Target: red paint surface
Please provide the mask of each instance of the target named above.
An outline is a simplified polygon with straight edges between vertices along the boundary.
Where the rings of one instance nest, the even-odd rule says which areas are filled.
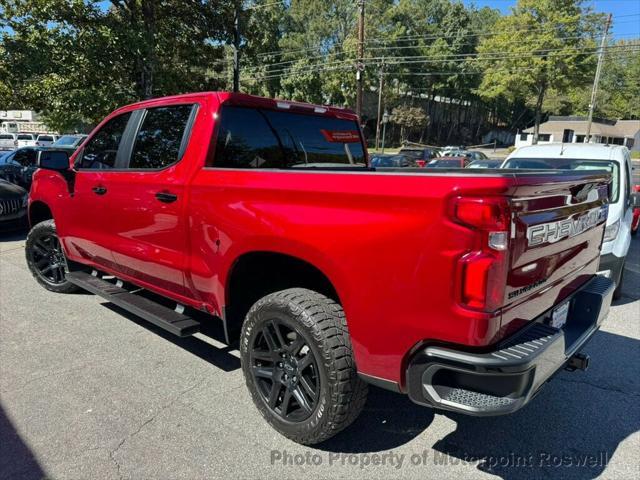
[[[524,237],[527,225],[566,217],[577,208],[551,201],[542,205],[522,197],[568,198],[578,186],[603,179],[585,174],[565,178],[562,184],[543,174],[532,176],[440,172],[428,168],[415,173],[274,170],[243,170],[206,168],[208,160],[215,166],[211,144],[221,103],[277,108],[274,100],[227,93],[204,93],[153,100],[122,108],[113,114],[144,107],[182,103],[199,103],[199,109],[186,153],[180,162],[161,171],[77,171],[73,197],[60,173],[41,170],[36,172],[29,202],[45,202],[52,211],[68,258],[96,267],[181,302],[220,313],[228,297],[228,279],[234,264],[243,254],[259,251],[278,252],[299,258],[317,267],[332,282],[344,308],[360,372],[402,383],[403,364],[411,350],[423,341],[449,342],[469,346],[487,346],[561,300],[596,272],[603,225],[581,236],[540,247],[528,248]],[[487,287],[504,299],[503,305],[491,313],[462,305],[461,257],[486,250],[486,232],[459,222],[451,211],[457,198],[470,196],[511,203],[507,215],[515,224],[508,251],[494,254],[502,273]],[[352,112],[323,106],[320,114],[313,106],[291,103],[288,110],[357,120]],[[544,278],[544,286],[510,300],[508,293]],[[160,190],[179,195],[176,203],[162,204],[153,195]],[[106,186],[109,194],[98,197],[90,190],[95,186]]]

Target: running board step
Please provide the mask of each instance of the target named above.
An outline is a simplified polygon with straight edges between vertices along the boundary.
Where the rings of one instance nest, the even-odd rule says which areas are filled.
[[[167,331],[180,337],[189,336],[200,331],[200,323],[188,316],[180,313],[142,296],[136,295],[117,285],[85,272],[76,271],[65,274],[67,280],[83,289],[100,296],[112,303],[142,318]]]

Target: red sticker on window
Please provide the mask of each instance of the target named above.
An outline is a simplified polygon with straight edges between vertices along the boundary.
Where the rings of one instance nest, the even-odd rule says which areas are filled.
[[[328,142],[337,143],[356,143],[360,142],[360,136],[358,131],[354,130],[350,130],[340,131],[321,129],[322,134]]]

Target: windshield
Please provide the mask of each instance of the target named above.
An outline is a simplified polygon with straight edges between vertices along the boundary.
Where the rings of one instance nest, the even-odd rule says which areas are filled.
[[[612,181],[610,197],[610,202],[613,203],[617,202],[619,193],[619,167],[616,162],[605,160],[558,159],[552,158],[513,158],[506,161],[502,168],[511,169],[554,169],[590,171],[603,170],[612,174]]]
[[[19,140],[33,140],[34,137],[32,135],[28,134],[19,134],[17,138]]]
[[[217,137],[215,158],[212,166],[226,168],[291,168],[365,166],[366,160],[358,124],[354,121],[319,115],[302,114],[264,109],[227,106],[222,108],[222,115]]]
[[[38,141],[52,141],[54,140],[52,136],[50,136],[42,135],[38,137]]]
[[[73,146],[78,142],[79,142],[80,138],[73,136],[63,136],[55,142],[54,141],[54,146]]]

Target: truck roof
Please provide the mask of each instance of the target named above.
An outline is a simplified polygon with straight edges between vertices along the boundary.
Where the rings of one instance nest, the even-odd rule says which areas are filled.
[[[620,161],[624,160],[624,151],[626,147],[618,145],[592,144],[554,143],[548,144],[524,146],[520,147],[510,154],[507,158],[556,158],[560,156],[571,158],[577,158],[593,160],[599,160],[608,159]]]
[[[287,110],[308,111],[309,113],[324,114],[353,120],[357,119],[357,115],[350,109],[324,105],[320,105],[281,99],[275,99],[241,93],[222,91],[210,91],[208,92],[196,92],[170,96],[154,98],[138,102],[124,106],[115,111],[114,113],[138,108],[151,107],[157,104],[163,104],[169,102],[173,103],[180,100],[189,101],[204,96],[208,96],[215,97],[218,102],[223,103],[258,108],[269,108]]]

